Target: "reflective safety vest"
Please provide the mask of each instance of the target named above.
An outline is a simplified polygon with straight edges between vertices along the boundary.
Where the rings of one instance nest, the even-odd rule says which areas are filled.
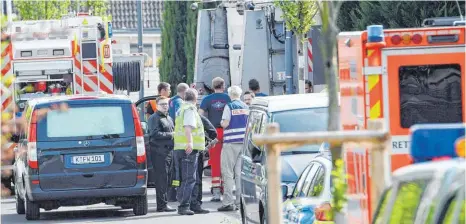
[[[243,143],[243,141],[245,134],[248,117],[249,111],[249,107],[243,102],[239,100],[233,100],[232,102],[227,104],[231,112],[231,118],[228,127],[224,131],[224,143]]]
[[[154,113],[158,110],[157,109],[156,100],[150,100],[149,102],[152,108]]]
[[[183,128],[184,115],[187,110],[193,110],[196,115],[195,117],[197,126],[196,128],[192,130],[193,150],[204,150],[205,146],[205,137],[203,124],[201,119],[199,115],[196,110],[197,109],[195,105],[188,103],[183,103],[180,107],[176,114],[175,128],[174,141],[174,150],[185,150],[188,142],[185,133],[184,126]]]

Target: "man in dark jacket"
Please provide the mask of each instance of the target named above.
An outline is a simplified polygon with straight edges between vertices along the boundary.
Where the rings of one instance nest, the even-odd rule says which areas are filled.
[[[150,141],[149,141],[153,166],[156,172],[154,173],[155,177],[156,192],[157,212],[172,212],[177,210],[170,207],[167,204],[167,190],[169,182],[169,173],[171,165],[171,158],[170,154],[174,147],[173,134],[174,136],[174,124],[172,119],[168,116],[169,98],[163,96],[156,99],[157,107],[157,111],[150,116],[148,124],[149,128]]]

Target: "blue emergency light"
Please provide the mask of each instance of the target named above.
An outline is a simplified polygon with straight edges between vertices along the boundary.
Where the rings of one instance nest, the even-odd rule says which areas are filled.
[[[383,26],[381,25],[370,25],[372,26],[367,26],[367,30],[368,38],[367,42],[369,43],[374,42],[380,42],[384,41],[384,37]]]
[[[411,127],[411,155],[415,163],[428,161],[436,158],[445,157],[449,157],[453,158],[458,156],[456,152],[455,145],[457,139],[465,136],[465,131],[466,125],[463,123],[459,123],[457,124],[425,124],[415,125]]]

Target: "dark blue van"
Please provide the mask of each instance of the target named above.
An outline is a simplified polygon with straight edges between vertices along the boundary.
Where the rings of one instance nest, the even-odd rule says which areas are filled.
[[[146,215],[148,210],[147,193],[147,169],[144,136],[137,109],[126,96],[105,95],[103,96],[70,96],[48,97],[30,100],[24,111],[24,116],[27,121],[27,127],[21,134],[17,149],[15,166],[14,170],[16,187],[16,209],[18,214],[26,214],[26,219],[35,220],[40,218],[40,208],[47,210],[57,209],[62,206],[78,206],[102,203],[119,206],[125,209],[132,208],[135,215]],[[63,106],[68,110],[55,110]]]

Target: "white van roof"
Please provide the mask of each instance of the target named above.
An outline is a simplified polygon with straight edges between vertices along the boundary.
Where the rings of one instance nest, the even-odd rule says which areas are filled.
[[[328,107],[328,93],[309,93],[307,94],[296,94],[275,96],[259,97],[254,98],[253,103],[252,101],[251,107],[266,107],[269,112],[274,112],[291,110],[298,109],[315,108],[324,107]],[[340,97],[338,96],[338,97],[340,101]]]

